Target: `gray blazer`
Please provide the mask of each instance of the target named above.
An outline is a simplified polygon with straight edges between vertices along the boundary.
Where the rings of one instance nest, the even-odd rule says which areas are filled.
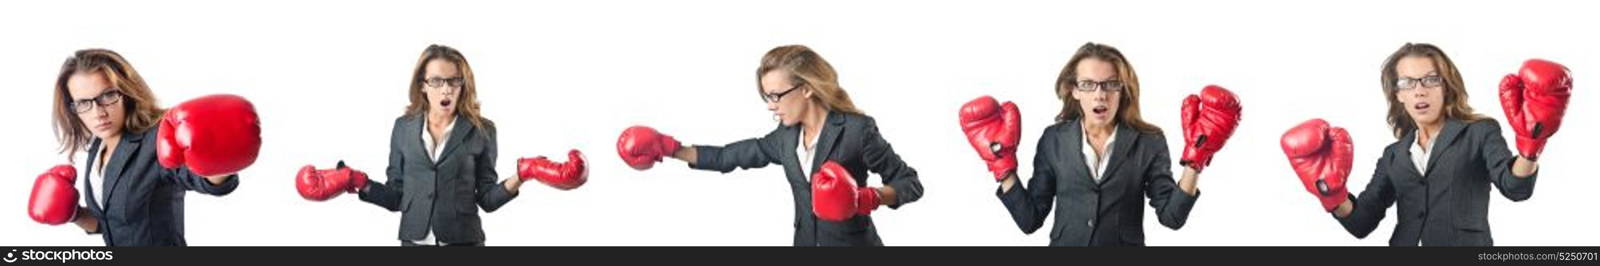
[[[495,167],[496,151],[496,136],[492,122],[484,119],[487,129],[478,129],[459,115],[437,163],[432,160],[421,139],[425,119],[420,115],[406,115],[396,119],[392,135],[386,183],[372,182],[358,194],[362,200],[402,213],[398,236],[401,241],[423,239],[430,229],[438,241],[448,244],[472,244],[484,242],[485,238],[478,213],[479,206],[486,212],[492,212],[516,197],[499,183]]]
[[[695,146],[698,158],[691,168],[729,172],[735,169],[759,168],[771,164],[782,165],[793,195],[795,221],[794,246],[883,246],[870,216],[856,216],[843,222],[833,222],[817,219],[812,212],[809,176],[803,173],[815,173],[825,161],[832,160],[844,166],[859,185],[866,186],[869,171],[878,174],[885,185],[895,190],[896,202],[887,206],[893,209],[917,200],[923,195],[923,189],[915,170],[902,161],[880,134],[873,118],[867,116],[830,112],[817,140],[815,157],[809,170],[802,173],[796,151],[801,126],[781,126],[763,137],[738,141],[722,147],[710,146]]]
[[[1510,172],[1516,156],[1509,152],[1497,122],[1491,118],[1469,123],[1460,120],[1448,119],[1434,141],[1439,141],[1428,157],[1427,173],[1419,173],[1411,159],[1410,147],[1415,143],[1415,132],[1409,132],[1392,144],[1387,146],[1378,162],[1371,180],[1359,197],[1350,196],[1354,209],[1347,218],[1334,217],[1354,236],[1363,238],[1373,231],[1386,214],[1386,209],[1398,203],[1398,221],[1390,241],[1390,246],[1415,246],[1419,244],[1453,246],[1489,246],[1493,243],[1487,218],[1490,185],[1497,187],[1503,196],[1513,201],[1522,201],[1531,197],[1537,174],[1524,179],[1514,177]]]
[[[105,166],[103,187],[93,187],[89,178],[83,178],[83,196],[89,211],[94,217],[78,217],[98,220],[98,231],[89,233],[101,234],[107,246],[185,246],[184,225],[184,198],[187,190],[212,195],[227,195],[238,187],[239,179],[237,175],[230,176],[223,184],[213,185],[203,177],[194,174],[185,167],[173,169],[163,168],[157,161],[155,139],[155,128],[142,132],[124,132],[120,143],[112,153]],[[90,146],[81,176],[87,177],[90,170],[96,168],[97,155],[101,153],[102,140],[96,137]],[[103,206],[93,192],[100,189],[106,199]]]
[[[1108,163],[1099,183],[1092,178],[1081,151],[1083,140],[1080,118],[1057,123],[1045,129],[1040,139],[1034,161],[1033,175],[1025,188],[1019,184],[1009,191],[996,193],[1022,231],[1029,234],[1039,229],[1054,205],[1062,205],[1055,209],[1055,218],[1051,234],[1051,246],[1144,246],[1143,217],[1145,211],[1142,206],[1146,197],[1162,225],[1175,230],[1183,226],[1199,194],[1192,196],[1179,190],[1172,176],[1169,152],[1163,135],[1139,132],[1119,122]]]

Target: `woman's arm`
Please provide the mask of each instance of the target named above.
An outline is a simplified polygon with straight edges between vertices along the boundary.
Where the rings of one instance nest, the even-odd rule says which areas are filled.
[[[165,176],[174,183],[179,185],[185,189],[211,195],[216,195],[220,196],[229,194],[237,188],[239,184],[239,179],[237,174],[232,173],[214,176],[202,176],[192,173],[186,166],[182,167],[170,169],[162,168],[160,174]]]
[[[1192,186],[1195,181],[1192,171],[1186,170],[1184,180],[1190,183],[1188,188],[1184,188],[1172,179],[1171,167],[1171,159],[1168,148],[1164,142],[1141,142],[1151,144],[1146,146],[1153,150],[1154,157],[1143,173],[1145,195],[1150,199],[1148,203],[1155,211],[1159,223],[1171,229],[1179,229],[1185,224],[1198,196],[1198,190]],[[1165,138],[1155,138],[1160,141]]]
[[[486,135],[479,135],[484,145],[483,153],[477,156],[477,161],[472,162],[476,175],[474,176],[477,204],[486,212],[493,212],[514,198],[517,194],[508,189],[506,184],[498,181],[498,176],[495,166],[497,155],[497,136],[493,128],[482,130]],[[513,181],[518,178],[508,178]]]
[[[402,143],[401,139],[403,127],[401,121],[397,120],[391,135],[391,141],[386,172],[386,182],[382,183],[374,182],[368,182],[366,186],[360,189],[358,194],[360,199],[391,211],[400,211],[404,182],[404,165],[405,161],[401,151]]]
[[[1488,177],[1492,184],[1498,188],[1502,195],[1513,201],[1525,200],[1531,197],[1537,176],[1538,163],[1512,153],[1501,134],[1498,123],[1488,122],[1481,122],[1471,125],[1475,128],[1469,129],[1469,136],[1482,140],[1479,153],[1488,171]]]
[[[694,169],[711,170],[727,173],[735,169],[759,168],[774,163],[778,163],[778,137],[781,128],[763,137],[748,139],[730,143],[724,146],[695,145],[680,148],[672,153],[672,157],[689,162],[689,166]]]
[[[880,203],[891,208],[897,208],[901,205],[919,200],[923,193],[923,187],[915,170],[904,162],[893,150],[890,144],[882,138],[876,125],[868,124],[863,134],[865,145],[862,150],[862,158],[870,171],[878,174],[881,178],[884,185],[879,191]]]
[[[1045,219],[1053,207],[1056,195],[1056,177],[1050,161],[1053,157],[1047,156],[1048,152],[1060,147],[1051,144],[1048,137],[1051,131],[1047,129],[1046,137],[1041,138],[1033,162],[1034,172],[1026,188],[1016,184],[1020,179],[1015,172],[1009,173],[1006,178],[1002,181],[999,189],[996,193],[1011,215],[1014,221],[1021,231],[1025,233],[1032,233],[1041,228]]]
[[[1365,190],[1361,192],[1359,197],[1347,196],[1347,200],[1336,207],[1332,214],[1350,234],[1358,238],[1364,238],[1375,230],[1380,221],[1386,216],[1386,210],[1394,205],[1397,199],[1393,185],[1387,174],[1393,160],[1391,154],[1395,154],[1386,149],[1376,165],[1372,177]]]
[[[87,233],[92,234],[96,234],[100,233],[98,223],[98,219],[86,208],[79,207],[77,211],[76,217],[73,222]]]

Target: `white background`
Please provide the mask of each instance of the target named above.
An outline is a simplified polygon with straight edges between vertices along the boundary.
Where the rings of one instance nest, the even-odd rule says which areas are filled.
[[[967,100],[986,94],[1019,103],[1024,115],[1021,161],[1030,163],[1038,137],[1061,107],[1051,85],[1073,50],[1088,41],[1120,47],[1141,76],[1145,119],[1165,129],[1174,157],[1180,153],[1179,100],[1207,84],[1220,84],[1239,94],[1245,107],[1242,125],[1198,183],[1204,193],[1182,230],[1167,230],[1147,214],[1145,225],[1149,245],[1386,245],[1395,220],[1392,214],[1367,239],[1352,238],[1302,187],[1277,146],[1280,133],[1306,119],[1320,117],[1350,130],[1357,145],[1351,193],[1364,190],[1382,147],[1394,141],[1384,119],[1385,103],[1378,83],[1381,60],[1407,41],[1439,44],[1460,67],[1476,111],[1505,122],[1495,93],[1498,80],[1529,58],[1548,58],[1572,68],[1577,83],[1565,125],[1547,147],[1534,197],[1516,204],[1494,193],[1489,216],[1497,245],[1600,245],[1593,191],[1599,184],[1584,156],[1595,149],[1597,93],[1590,89],[1600,63],[1594,55],[1596,5],[1579,1],[1342,1],[1335,3],[1226,2],[1218,3],[1113,1],[1061,3],[797,1],[587,1],[563,3],[261,1],[248,3],[191,2],[161,3],[45,1],[0,3],[0,78],[7,96],[0,199],[0,245],[103,245],[99,236],[86,236],[74,226],[41,226],[23,214],[34,176],[52,165],[66,162],[50,131],[51,90],[60,62],[77,49],[100,47],[118,50],[144,75],[165,107],[205,94],[230,93],[249,97],[261,113],[264,143],[258,161],[242,173],[241,187],[225,197],[188,193],[186,238],[191,245],[395,245],[399,216],[348,194],[324,203],[302,200],[292,186],[296,169],[309,163],[325,169],[341,159],[383,181],[391,123],[407,103],[406,85],[418,54],[429,44],[447,44],[463,51],[475,69],[484,114],[499,124],[499,173],[513,176],[516,157],[563,154],[569,148],[582,149],[591,161],[590,182],[577,190],[559,191],[530,182],[521,196],[483,219],[489,245],[790,245],[792,199],[779,167],[720,173],[692,170],[673,160],[641,173],[625,166],[614,153],[615,136],[629,125],[648,124],[687,143],[718,145],[765,134],[776,125],[755,94],[755,68],[764,51],[782,44],[807,44],[818,51],[840,71],[841,83],[864,111],[873,116],[899,155],[919,172],[927,193],[923,199],[897,210],[881,209],[873,216],[887,245],[1045,245],[1049,228],[1030,235],[1021,233],[993,193],[996,186],[959,131],[956,109]]]

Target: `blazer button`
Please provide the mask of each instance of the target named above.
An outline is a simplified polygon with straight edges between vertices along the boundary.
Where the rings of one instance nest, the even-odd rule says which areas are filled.
[[[1094,227],[1094,220],[1088,220],[1087,222],[1087,226],[1090,227]]]

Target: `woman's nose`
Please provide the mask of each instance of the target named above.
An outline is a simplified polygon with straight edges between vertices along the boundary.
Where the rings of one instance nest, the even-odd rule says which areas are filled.
[[[95,118],[100,119],[106,118],[110,115],[107,111],[107,106],[102,106],[96,105],[93,106],[91,111]]]

